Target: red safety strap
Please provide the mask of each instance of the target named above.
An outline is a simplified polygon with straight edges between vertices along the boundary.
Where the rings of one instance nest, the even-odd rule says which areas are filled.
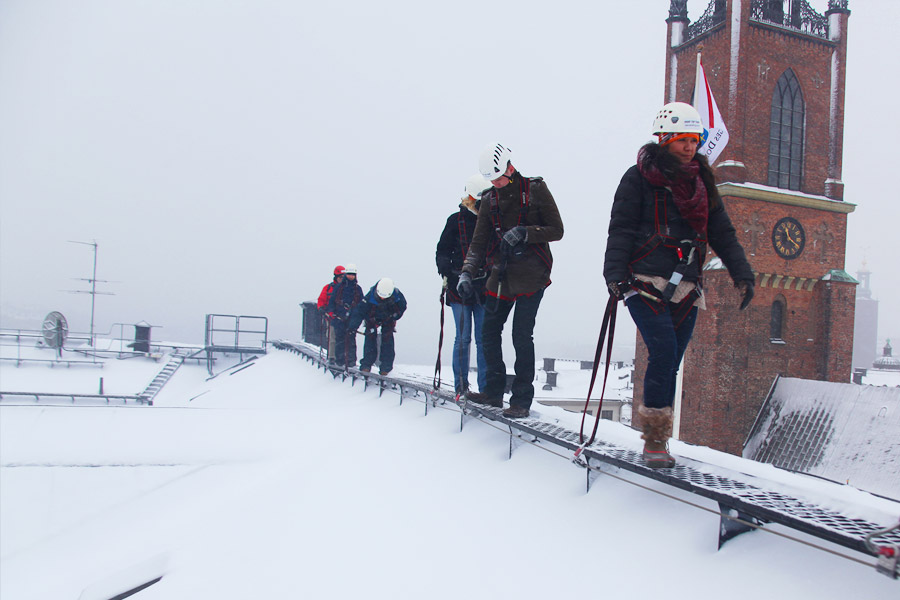
[[[594,360],[591,380],[583,413],[579,441],[583,444],[575,453],[576,458],[580,455],[583,449],[594,441],[601,416],[602,403],[609,372],[611,352],[613,342],[618,300],[611,295],[608,302],[602,323]],[[604,341],[607,341],[606,366],[600,399],[595,416],[595,423],[589,440],[585,443],[584,436],[584,425],[589,406],[592,391],[596,378],[601,358]]]
[[[463,257],[465,257],[467,253],[469,245],[468,233],[467,231],[465,218],[460,212],[458,215],[458,228],[460,247]],[[462,210],[468,210],[467,208]]]

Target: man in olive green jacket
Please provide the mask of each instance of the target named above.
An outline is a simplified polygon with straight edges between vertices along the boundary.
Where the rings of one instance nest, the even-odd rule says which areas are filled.
[[[487,381],[484,391],[467,393],[469,401],[501,408],[506,384],[506,369],[502,355],[502,330],[513,308],[512,340],[516,355],[510,405],[502,414],[511,418],[527,418],[534,394],[535,357],[533,335],[536,316],[545,288],[549,285],[552,260],[549,243],[563,237],[563,224],[553,197],[541,178],[525,178],[510,163],[510,150],[501,144],[490,144],[479,158],[479,170],[492,184],[492,189],[484,192],[473,238],[468,250],[457,289],[463,298],[473,293],[471,278],[483,265],[491,272],[486,287],[487,302],[482,332],[484,353],[487,366]]]

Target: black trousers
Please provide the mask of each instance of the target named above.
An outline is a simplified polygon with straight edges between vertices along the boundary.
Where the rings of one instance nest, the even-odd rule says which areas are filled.
[[[530,408],[534,395],[535,357],[533,334],[537,313],[545,290],[541,290],[529,296],[521,296],[512,301],[490,298],[486,302],[486,307],[482,330],[482,341],[487,369],[487,379],[484,393],[491,398],[502,398],[506,385],[506,368],[502,354],[502,331],[511,312],[515,309],[512,322],[512,341],[516,356],[514,366],[515,376],[512,388],[511,406],[526,408]]]
[[[333,322],[335,338],[334,342],[335,352],[335,363],[340,366],[355,366],[356,362],[357,353],[356,334],[355,330],[349,330],[347,322],[335,319]]]
[[[381,337],[380,348],[378,342],[378,325],[367,324],[365,331],[365,338],[362,359],[360,363],[360,368],[371,369],[377,359],[379,366],[379,371],[388,372],[392,370],[395,357],[394,333],[395,321],[389,321],[380,326],[381,330]]]

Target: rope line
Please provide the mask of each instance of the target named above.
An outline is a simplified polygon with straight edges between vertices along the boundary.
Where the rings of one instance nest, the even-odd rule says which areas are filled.
[[[765,528],[763,524],[756,523],[709,508],[697,503],[654,488],[591,465],[559,452],[539,443],[539,439],[530,440],[520,435],[515,436],[522,441],[588,470],[611,477],[619,481],[697,509],[712,514],[755,530],[764,532],[801,544],[870,568],[876,568],[875,563],[846,554],[800,538],[795,536]],[[424,398],[419,397],[420,390],[416,390],[416,394],[404,396],[402,391],[388,387],[382,389],[424,404],[428,402],[432,402],[433,407],[443,409],[451,412],[465,414],[463,408],[455,401],[442,398],[439,404],[434,398],[438,390],[423,391]],[[509,425],[501,426],[489,419],[477,418],[483,424],[494,428],[506,435],[514,435],[506,429],[513,429]],[[402,382],[396,381],[397,385],[402,387]],[[447,405],[448,401],[452,403],[452,407]],[[481,412],[476,415],[483,416]]]
[[[620,476],[584,463],[575,463],[584,468],[608,476],[623,482],[681,503],[760,531],[784,538],[833,555],[872,568],[876,567],[874,563],[836,551],[785,533],[767,529],[762,525],[720,512],[691,501]],[[537,439],[530,440],[517,435],[520,440],[542,450],[573,463],[571,457],[539,444]],[[445,403],[434,404],[434,408],[438,408],[459,413],[464,412],[455,401],[452,408]],[[491,420],[477,419],[482,424],[492,427],[505,434],[513,435]],[[415,401],[424,403],[432,400],[427,398],[421,399],[417,396],[405,396]],[[390,388],[391,393],[400,393]]]

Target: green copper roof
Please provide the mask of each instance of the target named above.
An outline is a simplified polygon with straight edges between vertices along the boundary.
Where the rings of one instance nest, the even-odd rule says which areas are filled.
[[[824,281],[829,281],[846,282],[855,284],[859,284],[859,282],[845,271],[842,269],[831,269],[821,279]]]

